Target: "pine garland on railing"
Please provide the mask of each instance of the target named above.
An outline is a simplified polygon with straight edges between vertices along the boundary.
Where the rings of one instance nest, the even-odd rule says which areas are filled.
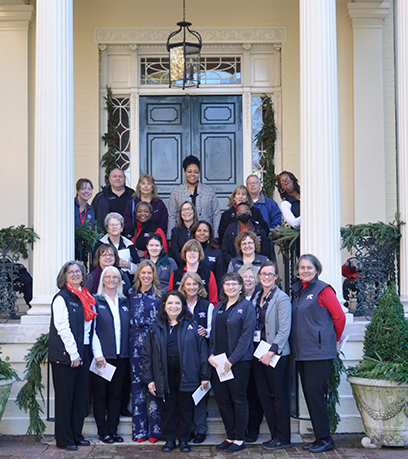
[[[29,424],[27,432],[28,435],[35,435],[38,442],[44,435],[46,426],[40,416],[44,412],[36,397],[38,393],[44,403],[44,398],[42,392],[44,386],[42,383],[42,365],[46,364],[48,353],[48,344],[49,334],[42,334],[36,341],[25,356],[24,361],[26,362],[25,379],[26,383],[22,387],[19,392],[16,399],[16,403],[19,408],[29,412]]]
[[[115,130],[117,126],[114,119],[114,107],[112,97],[112,90],[107,85],[107,95],[104,99],[106,103],[105,110],[107,110],[108,116],[107,126],[108,128],[106,133],[102,136],[102,140],[107,148],[107,152],[102,156],[101,161],[101,166],[105,168],[105,183],[108,184],[108,179],[111,171],[118,168],[117,158],[116,154],[116,150],[118,143],[117,136]]]
[[[339,353],[336,359],[333,360],[331,371],[329,375],[328,386],[328,406],[329,418],[330,432],[335,434],[338,424],[341,420],[336,408],[337,404],[340,404],[340,396],[338,390],[341,380],[341,374],[346,371],[343,361]]]
[[[275,145],[277,137],[277,129],[275,124],[274,111],[272,101],[268,95],[264,94],[262,97],[262,103],[263,125],[260,131],[255,135],[256,144],[264,153],[260,161],[260,164],[263,170],[263,193],[268,197],[273,198],[273,194],[274,190],[277,185],[277,176],[275,173],[274,157],[275,151]]]

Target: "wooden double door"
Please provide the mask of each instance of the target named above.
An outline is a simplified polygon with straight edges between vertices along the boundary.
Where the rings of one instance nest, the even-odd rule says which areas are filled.
[[[140,174],[147,173],[154,177],[159,190],[159,194],[166,202],[173,188],[184,181],[182,162],[185,157],[192,154],[200,158],[201,170],[200,182],[214,187],[222,208],[226,210],[229,197],[236,186],[243,183],[242,165],[243,161],[242,144],[242,96],[171,96],[167,97],[143,96],[140,99]]]

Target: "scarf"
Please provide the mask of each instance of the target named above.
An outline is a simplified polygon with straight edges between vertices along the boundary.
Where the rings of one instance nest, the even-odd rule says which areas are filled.
[[[88,290],[83,286],[81,290],[75,288],[66,282],[66,286],[70,292],[77,296],[80,300],[83,306],[84,310],[85,321],[89,323],[98,314],[93,311],[93,306],[96,302]]]

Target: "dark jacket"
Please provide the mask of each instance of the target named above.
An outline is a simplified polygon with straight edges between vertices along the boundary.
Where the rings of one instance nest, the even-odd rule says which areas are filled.
[[[84,223],[88,221],[90,222],[90,225],[92,229],[94,228],[95,220],[95,211],[93,207],[89,204],[87,204]],[[80,215],[78,198],[76,196],[74,199],[74,211],[75,225],[75,229],[81,226],[81,222]]]
[[[292,290],[295,296],[292,306],[292,320],[291,347],[295,360],[307,361],[314,360],[323,360],[336,358],[337,352],[336,344],[337,340],[333,319],[328,310],[320,305],[318,301],[318,294],[329,285],[321,281],[316,277],[302,290],[303,285],[300,281],[293,285]]]
[[[151,219],[156,225],[162,229],[165,235],[167,234],[168,220],[168,211],[166,206],[163,201],[159,198],[154,198],[150,203],[153,208],[153,213]],[[127,203],[124,217],[125,227],[125,231],[127,235],[132,237],[135,235],[136,225],[136,205],[142,200],[136,197],[132,199]]]
[[[230,224],[225,232],[221,250],[222,250],[223,259],[226,267],[228,267],[230,260],[238,255],[235,248],[235,240],[237,236],[240,232],[240,223],[237,221]],[[269,246],[267,238],[267,235],[260,225],[255,221],[251,219],[250,231],[253,231],[258,237],[260,242],[261,248],[261,254],[267,257],[269,256]]]
[[[255,309],[251,302],[243,298],[238,304],[236,304],[231,312],[227,323],[228,337],[228,343],[229,351],[227,357],[232,365],[240,361],[245,361],[252,360],[253,356],[253,340],[256,322],[256,318]],[[217,316],[223,303],[219,302],[213,312],[212,329],[210,339],[210,354],[213,354],[217,343],[216,325]]]
[[[173,272],[178,268],[177,264],[173,258],[167,256],[163,249],[162,250],[161,254],[156,264],[157,273],[160,281],[159,287],[161,294],[164,294],[168,289],[170,278]],[[150,259],[148,253],[145,259]]]
[[[100,227],[103,232],[105,230],[104,221],[107,214],[111,212],[116,212],[115,207],[113,201],[118,198],[114,196],[116,196],[111,190],[111,186],[109,185],[101,188],[103,190],[96,194],[92,202],[92,206],[95,211],[95,217]],[[126,186],[125,187],[125,192],[120,198],[130,200],[134,192],[134,190]]]
[[[190,234],[184,224],[181,228],[174,227],[171,232],[171,254],[173,258],[176,262],[179,268],[183,267],[185,264],[181,257],[181,251],[185,243],[190,239]]]
[[[221,244],[223,240],[224,234],[228,226],[233,222],[239,221],[237,219],[235,206],[231,207],[222,214],[219,229],[219,243]],[[255,221],[259,223],[259,224],[264,230],[267,235],[269,234],[269,228],[268,224],[265,220],[261,212],[256,206],[251,208],[252,217],[251,218]],[[280,213],[279,206],[278,208]]]
[[[78,296],[72,293],[65,286],[58,294],[53,297],[53,303],[59,294],[64,299],[68,312],[68,317],[70,328],[75,340],[79,354],[82,360],[84,357],[84,312],[83,306]],[[49,362],[68,365],[71,365],[71,359],[62,340],[58,334],[57,330],[54,324],[54,318],[53,309],[51,306],[51,314],[50,329],[48,351],[48,356]]]
[[[244,265],[243,258],[241,254],[238,254],[236,257],[232,258],[228,266],[227,272],[238,272],[240,268]],[[256,254],[255,258],[252,264],[257,270],[259,270],[263,263],[269,259],[265,256],[260,254]]]
[[[194,308],[194,319],[198,325],[200,325],[206,329],[207,329],[208,325],[208,313],[209,305],[213,303],[206,299],[199,296],[198,297],[197,302]]]
[[[98,289],[97,285],[93,286],[94,282],[95,276],[97,269],[96,268],[87,275],[87,279],[84,286],[92,295],[95,295]],[[123,271],[119,268],[118,268],[122,277],[123,293],[127,298],[129,295],[129,289],[130,291],[132,285],[130,279],[129,275],[128,273]],[[100,269],[100,274],[102,271],[100,267]]]
[[[95,296],[96,302],[95,307],[98,314],[94,322],[94,330],[99,339],[105,359],[116,359],[117,357],[115,337],[114,322],[112,313],[108,303],[104,296]],[[120,354],[119,355],[120,358],[129,358],[129,337],[130,315],[129,300],[126,298],[119,298],[119,311],[121,330]]]
[[[210,379],[211,372],[208,360],[208,349],[205,338],[200,336],[197,331],[198,325],[192,320],[182,320],[178,326],[180,327],[177,334],[181,373],[181,377],[179,391],[186,392],[191,392],[197,389],[201,382]],[[140,378],[147,385],[154,381],[156,388],[156,395],[161,398],[165,398],[169,391],[167,360],[167,325],[160,320],[156,320],[149,329],[143,345],[142,354],[142,365],[143,369]]]
[[[215,278],[217,282],[218,289],[220,292],[221,285],[221,281],[222,277],[225,273],[224,262],[223,263],[222,253],[220,249],[216,248],[212,248],[206,243],[202,244],[204,252],[204,260],[199,264],[203,267],[208,269],[214,273]]]

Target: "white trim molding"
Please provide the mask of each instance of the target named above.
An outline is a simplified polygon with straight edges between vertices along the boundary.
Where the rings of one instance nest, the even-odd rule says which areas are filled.
[[[28,30],[30,21],[31,21],[33,10],[33,5],[0,5],[0,31],[9,31]]]
[[[281,43],[287,41],[287,28],[283,26],[277,26],[275,27],[245,27],[237,28],[233,27],[227,28],[216,27],[210,28],[209,27],[199,28],[199,32],[202,37],[203,43],[211,44],[222,43],[236,43],[240,44],[245,43]],[[115,44],[135,43],[140,44],[165,44],[170,33],[174,31],[174,27],[166,28],[119,27],[94,27],[94,43]]]

